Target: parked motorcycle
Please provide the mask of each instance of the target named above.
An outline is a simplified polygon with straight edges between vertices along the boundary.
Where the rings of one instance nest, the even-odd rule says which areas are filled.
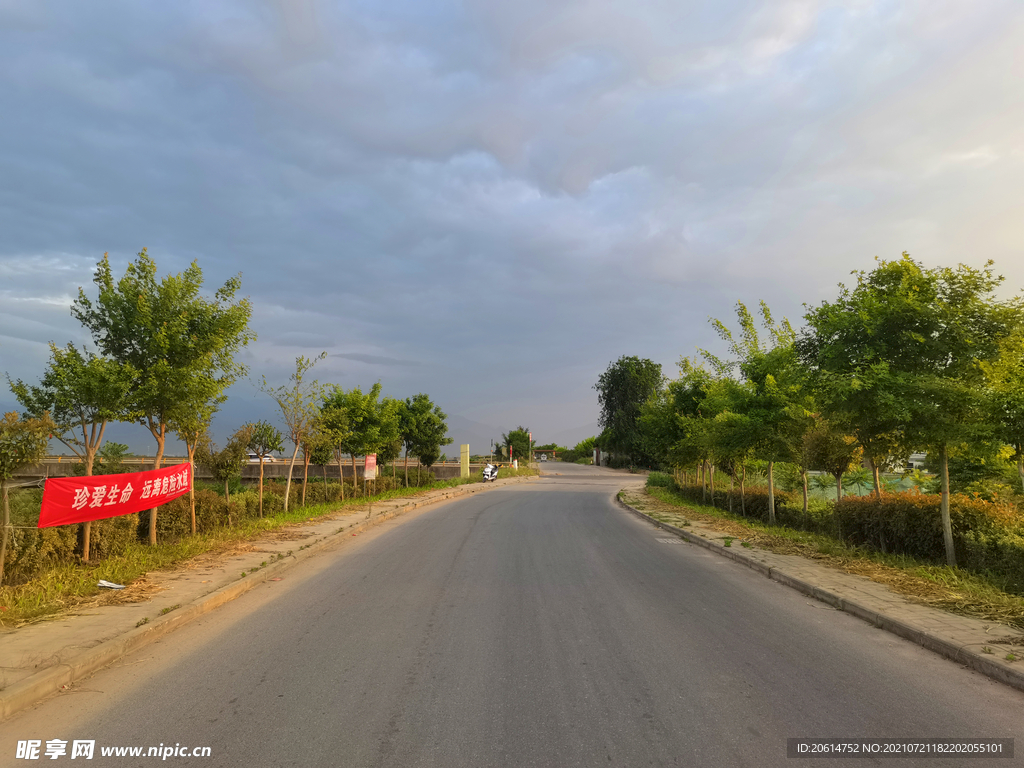
[[[492,481],[496,481],[498,478],[498,467],[492,464],[487,464],[483,470],[483,482]]]

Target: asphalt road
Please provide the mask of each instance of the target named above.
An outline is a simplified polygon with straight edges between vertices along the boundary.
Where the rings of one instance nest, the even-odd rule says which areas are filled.
[[[214,766],[786,766],[804,763],[785,758],[787,737],[1013,737],[1024,752],[1024,696],[692,545],[681,543],[616,507],[612,494],[630,477],[596,469],[552,464],[562,475],[483,494],[389,523],[288,571],[281,582],[269,583],[80,685],[0,726],[0,765],[32,764],[12,759],[18,739],[96,739],[98,748],[91,765],[151,765],[157,759],[101,758],[99,746],[210,746],[212,757],[170,759],[175,764]],[[976,765],[978,760],[854,760],[853,766],[879,762],[885,765]],[[809,765],[851,765],[849,760],[816,760]],[[1018,758],[980,762],[999,766],[1024,763]]]

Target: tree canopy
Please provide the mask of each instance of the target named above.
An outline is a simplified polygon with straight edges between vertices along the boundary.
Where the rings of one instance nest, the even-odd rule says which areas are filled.
[[[611,363],[595,385],[600,407],[599,424],[604,430],[605,448],[626,454],[634,464],[648,464],[652,462],[651,447],[647,445],[640,423],[642,408],[649,399],[663,388],[664,382],[661,366],[648,359],[643,359],[633,356],[622,356],[618,361]]]
[[[201,295],[203,274],[195,261],[184,272],[157,280],[157,265],[144,248],[127,268],[123,277],[116,281],[107,255],[98,263],[94,280],[99,296],[92,301],[81,287],[71,313],[89,330],[100,353],[135,371],[128,400],[135,418],[151,432],[158,446],[153,468],[160,467],[169,425],[183,414],[224,400],[224,391],[246,368],[235,360],[235,354],[256,336],[247,328],[252,309],[248,299],[233,300],[241,285],[239,276],[230,279],[209,299]],[[156,508],[152,509],[149,522],[149,541],[156,543]]]

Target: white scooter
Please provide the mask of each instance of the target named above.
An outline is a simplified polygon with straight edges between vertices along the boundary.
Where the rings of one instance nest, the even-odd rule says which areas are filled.
[[[492,481],[496,481],[498,478],[498,467],[492,464],[487,464],[483,470],[483,482]]]

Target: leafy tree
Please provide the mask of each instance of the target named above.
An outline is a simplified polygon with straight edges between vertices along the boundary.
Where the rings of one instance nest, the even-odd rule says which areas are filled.
[[[805,317],[808,323],[797,342],[798,355],[810,372],[822,416],[855,435],[871,468],[876,496],[881,495],[880,468],[890,456],[909,453],[906,428],[914,419],[911,406],[915,378],[928,370],[931,353],[926,349],[934,327],[933,306],[937,296],[935,278],[904,254],[900,260],[880,262],[872,272],[856,272],[856,287],[840,286],[839,298],[810,310]]]
[[[263,516],[263,501],[264,465],[265,458],[275,452],[283,451],[283,436],[277,429],[267,422],[259,421],[245,425],[249,438],[247,447],[248,451],[256,454],[259,460],[260,473],[259,490],[259,512],[261,519]]]
[[[123,460],[132,455],[129,451],[129,445],[111,441],[106,441],[97,454],[95,461],[96,467],[100,469],[102,474],[121,474],[130,471]]]
[[[72,343],[62,349],[50,343],[51,359],[38,387],[8,380],[11,389],[29,417],[38,419],[48,412],[54,423],[53,436],[80,458],[87,476],[92,476],[94,461],[102,443],[106,425],[111,420],[126,420],[133,418],[127,398],[136,374],[132,367],[88,352],[80,352]],[[82,560],[88,563],[90,556],[91,520],[82,524]]]
[[[530,440],[529,437],[530,431],[521,425],[514,430],[511,430],[507,433],[502,434],[500,444],[505,447],[505,452],[510,462],[514,459],[521,459],[526,460],[529,455]]]
[[[16,412],[8,412],[0,422],[0,494],[3,510],[3,532],[0,544],[0,585],[3,581],[4,567],[11,526],[9,502],[9,481],[18,470],[27,465],[40,461],[46,454],[50,435],[56,426],[47,413],[37,418],[33,417],[20,418]]]
[[[420,393],[405,401],[401,409],[400,428],[401,438],[406,450],[406,486],[408,486],[408,477],[407,470],[409,453],[417,457],[422,465],[430,467],[439,459],[441,448],[454,442],[447,435],[447,416],[440,407],[433,404],[428,395]]]
[[[737,369],[747,386],[747,396],[742,399],[741,419],[734,419],[735,441],[734,450],[752,449],[755,455],[768,463],[769,522],[775,524],[774,465],[780,461],[792,461],[798,456],[804,435],[809,426],[810,400],[804,373],[799,365],[794,347],[795,333],[787,319],[775,322],[768,307],[763,300],[760,305],[762,324],[770,339],[762,341],[753,317],[742,302],[737,302],[736,309],[739,322],[739,334],[736,338],[721,321],[711,320],[720,337],[728,344],[732,359],[724,360],[704,351],[703,355],[720,375],[732,375]]]
[[[997,437],[1012,447],[1019,481],[1024,491],[1024,326],[1019,325],[1012,334],[1008,335],[1000,342],[996,359],[982,361],[980,367],[985,378],[986,404],[989,417],[995,426]]]
[[[956,565],[949,508],[949,492],[948,459],[950,446],[991,439],[994,428],[985,411],[983,364],[997,361],[1001,344],[1019,324],[1020,302],[998,302],[993,294],[1004,278],[994,274],[990,260],[981,270],[963,266],[924,271],[934,286],[935,300],[927,310],[931,333],[918,343],[918,349],[929,365],[914,378],[911,399],[917,412],[907,431],[919,443],[937,451],[940,463],[941,509],[947,564]]]
[[[348,435],[338,443],[340,449],[351,456],[354,482],[357,478],[356,456],[365,456],[376,453],[385,446],[399,440],[399,418],[398,401],[390,398],[379,399],[382,387],[379,381],[366,393],[357,387],[347,391],[335,386],[327,393],[323,408],[346,413]]]
[[[308,430],[303,437],[301,444],[303,458],[304,474],[302,488],[301,506],[305,507],[306,491],[308,477],[308,468],[311,462],[324,468],[324,478],[326,487],[326,465],[330,463],[332,453],[330,437],[324,428],[323,415],[319,403],[314,403],[316,412]]]
[[[208,439],[199,442],[195,455],[196,462],[209,471],[215,480],[224,484],[225,500],[229,502],[229,485],[231,480],[241,476],[244,467],[248,465],[249,444],[252,440],[253,425],[249,424],[241,427],[231,436],[222,450],[216,451],[212,441]]]
[[[662,389],[664,382],[661,366],[648,359],[641,359],[634,356],[622,356],[618,361],[611,363],[595,385],[601,410],[598,423],[607,433],[608,448],[626,454],[633,463],[648,465],[654,463],[640,426],[641,408],[655,393]]]
[[[277,387],[270,387],[265,377],[262,378],[261,390],[272,397],[279,407],[286,426],[286,436],[293,443],[294,449],[289,465],[284,502],[284,512],[288,511],[291,484],[294,465],[301,445],[313,432],[319,413],[319,402],[322,398],[324,392],[317,381],[310,382],[304,381],[306,375],[318,361],[326,358],[326,351],[314,358],[308,359],[302,356],[296,358],[296,371],[290,378],[291,384]],[[303,486],[305,489],[305,476]]]
[[[877,471],[879,455],[893,445],[927,447],[937,455],[940,470],[941,516],[948,565],[956,565],[949,509],[949,447],[991,439],[991,420],[985,412],[985,364],[997,361],[1001,344],[1019,323],[1019,302],[1000,303],[992,295],[1003,279],[995,275],[990,261],[980,270],[961,265],[955,268],[926,269],[904,253],[898,261],[880,261],[871,273],[857,272],[857,287],[842,290],[838,302],[824,305],[807,316],[815,331],[802,341],[801,354],[812,366],[830,373],[825,379],[840,394],[851,392],[851,405],[832,409],[848,416],[859,441],[870,452],[878,490]]]
[[[100,352],[120,364],[130,366],[135,372],[129,397],[132,411],[158,443],[153,468],[161,466],[169,424],[181,413],[221,399],[223,393],[246,369],[234,360],[235,353],[255,336],[247,329],[252,307],[247,298],[231,303],[240,286],[240,277],[230,278],[210,300],[200,295],[203,279],[201,270],[195,261],[184,272],[157,280],[155,263],[144,248],[116,282],[107,255],[99,262],[94,280],[99,296],[93,303],[81,288],[71,314],[89,330]],[[149,541],[155,545],[157,508],[150,510]]]
[[[823,470],[834,478],[837,502],[842,499],[842,477],[859,465],[862,455],[862,450],[855,438],[821,418],[816,418],[805,439],[806,443],[805,447],[808,462],[813,469]]]
[[[324,443],[329,446],[339,468],[339,481],[341,492],[341,500],[344,501],[344,482],[343,459],[351,434],[350,422],[344,397],[336,397],[338,389],[331,396],[327,397],[321,405],[319,427]],[[353,483],[357,482],[354,476]]]
[[[195,534],[197,529],[195,506],[194,471],[197,450],[209,439],[208,432],[213,416],[226,397],[219,394],[212,378],[208,376],[197,376],[192,379],[189,393],[183,395],[186,406],[175,408],[168,418],[168,426],[185,445],[188,459],[192,473],[193,481],[190,485],[189,494],[191,533]]]

